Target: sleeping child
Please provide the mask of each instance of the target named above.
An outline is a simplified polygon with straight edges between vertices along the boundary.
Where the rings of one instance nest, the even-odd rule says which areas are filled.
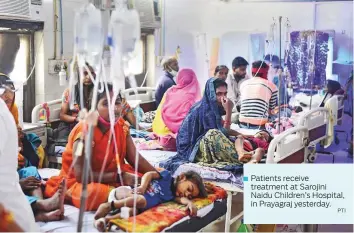
[[[109,202],[101,204],[95,215],[95,227],[100,231],[105,231],[106,223],[110,220],[120,218],[126,218],[133,215],[134,199],[134,195],[136,195],[136,201],[135,205],[137,209],[137,213],[142,212],[153,207],[165,202],[171,201],[173,200],[180,204],[187,206],[192,216],[197,215],[197,209],[192,202],[191,199],[197,197],[207,197],[207,192],[202,179],[199,174],[193,171],[188,171],[181,174],[177,178],[172,178],[170,171],[164,170],[160,172],[153,171],[145,173],[141,180],[141,185],[136,190],[132,190],[129,186],[122,186],[112,190],[109,196]],[[119,210],[123,207],[129,207],[129,214],[123,212],[110,216],[106,216],[111,212],[115,212]]]
[[[239,160],[239,161],[243,162],[254,163],[259,163],[265,155],[265,154],[268,149],[270,142],[272,139],[272,137],[268,131],[264,130],[262,130],[255,134],[254,136],[250,137],[238,136],[235,142],[235,145]]]

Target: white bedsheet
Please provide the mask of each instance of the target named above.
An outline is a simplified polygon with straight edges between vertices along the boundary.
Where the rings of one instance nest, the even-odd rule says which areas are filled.
[[[43,223],[45,222],[37,222],[40,227],[41,232],[77,232],[77,225],[79,213],[79,209],[73,206],[69,205],[65,205],[65,212],[64,216],[65,216],[64,220],[60,221],[52,222]],[[83,232],[98,232],[96,228],[95,228],[93,224],[94,222],[94,212],[85,212],[83,224]]]

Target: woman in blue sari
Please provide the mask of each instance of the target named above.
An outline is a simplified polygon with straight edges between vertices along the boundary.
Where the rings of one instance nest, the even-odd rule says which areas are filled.
[[[177,139],[177,155],[170,159],[161,163],[161,166],[173,172],[183,163],[194,162],[204,166],[214,167],[222,170],[226,170],[234,172],[242,171],[242,162],[240,162],[236,152],[235,145],[227,136],[237,136],[242,135],[230,129],[231,121],[231,116],[233,104],[227,97],[227,85],[224,80],[211,78],[207,81],[204,95],[201,101],[197,102],[191,109],[187,116],[184,120],[178,132]],[[222,120],[222,115],[225,115],[225,120]]]

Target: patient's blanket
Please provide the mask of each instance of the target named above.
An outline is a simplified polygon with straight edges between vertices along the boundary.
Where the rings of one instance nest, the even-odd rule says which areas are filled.
[[[183,205],[178,204],[174,202],[168,202],[159,205],[140,214],[136,216],[135,225],[135,229],[134,226],[134,217],[130,217],[129,219],[118,219],[110,221],[110,225],[115,225],[124,231],[133,232],[134,227],[135,232],[160,232],[185,217],[189,215],[189,211],[187,207]],[[227,195],[225,190],[212,184],[208,184],[212,190],[212,194],[209,194],[207,198],[197,198],[192,201],[196,206],[198,210],[211,204],[220,199],[225,199]]]

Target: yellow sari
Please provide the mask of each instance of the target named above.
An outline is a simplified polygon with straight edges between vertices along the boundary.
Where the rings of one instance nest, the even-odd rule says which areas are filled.
[[[162,113],[161,115],[162,109],[162,107],[164,103],[166,98],[165,95],[164,95],[156,111],[155,117],[154,120],[152,124],[152,128],[154,133],[160,136],[165,136],[171,133],[172,133],[167,127],[164,122],[162,118]]]

